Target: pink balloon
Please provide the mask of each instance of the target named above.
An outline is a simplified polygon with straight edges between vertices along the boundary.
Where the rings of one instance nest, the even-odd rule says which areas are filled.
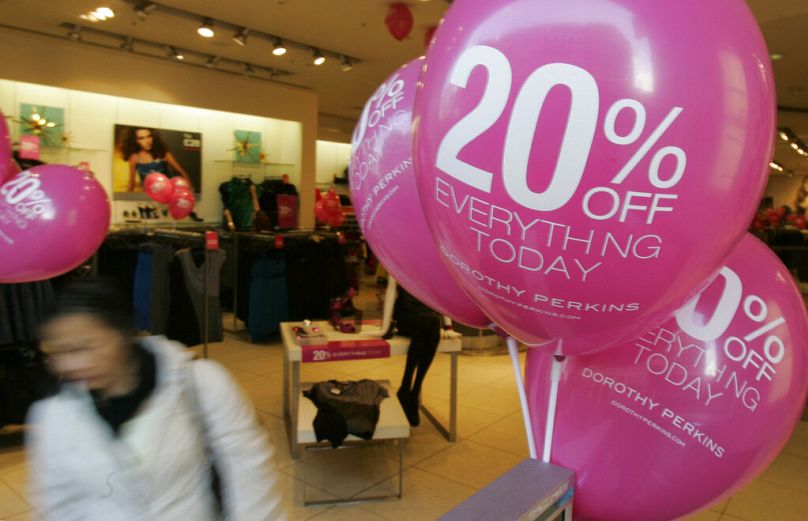
[[[169,213],[175,220],[179,220],[185,218],[193,211],[195,204],[195,198],[193,194],[190,190],[179,188],[172,193],[169,202]]]
[[[326,207],[326,198],[322,198],[315,203],[315,217],[320,221],[326,224],[331,214],[329,210]]]
[[[42,165],[17,174],[0,188],[0,282],[7,283],[41,280],[57,276],[73,269],[90,257],[104,240],[110,221],[110,207],[108,197],[104,189],[90,174],[65,165]]]
[[[15,174],[17,169],[13,159],[12,150],[12,144],[10,134],[5,117],[0,110],[0,185]]]
[[[494,2],[457,0],[448,11],[427,54],[414,113],[418,189],[432,234],[454,276],[488,315],[512,335],[531,345],[553,338],[556,352],[573,355],[613,346],[670,315],[711,274],[741,238],[755,210],[766,181],[775,127],[774,83],[768,53],[758,25],[744,2],[688,0],[673,2],[579,0],[571,3],[548,0],[505,0]],[[708,21],[721,20],[720,28]]]
[[[560,383],[551,462],[576,470],[575,511],[580,518],[592,521],[668,521],[693,512],[741,488],[771,463],[788,439],[805,406],[808,390],[807,351],[808,327],[803,299],[787,269],[764,244],[748,234],[728,259],[718,278],[697,298],[661,326],[650,329],[637,340],[600,354],[566,358]],[[537,444],[543,445],[551,356],[532,350],[528,355],[526,384]]]
[[[329,216],[327,223],[332,227],[336,228],[341,227],[345,220],[345,216],[344,212],[340,211]]]
[[[169,178],[174,190],[182,188],[191,191],[191,185],[185,178],[177,176],[177,177]]]
[[[144,190],[148,196],[157,202],[162,204],[166,204],[170,202],[174,190],[174,186],[168,177],[161,173],[153,172],[147,175],[143,183]]]
[[[423,59],[417,59],[402,67],[381,86],[366,104],[360,122],[354,131],[350,175],[351,194],[360,227],[374,252],[385,267],[406,290],[428,306],[465,324],[478,327],[487,327],[491,322],[456,283],[443,265],[430,235],[417,193],[412,160],[412,111],[416,84]]]

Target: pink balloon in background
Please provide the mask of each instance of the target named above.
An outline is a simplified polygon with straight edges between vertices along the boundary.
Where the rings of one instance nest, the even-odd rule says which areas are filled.
[[[412,157],[412,112],[416,84],[423,59],[417,59],[402,67],[381,85],[367,103],[353,137],[353,152],[350,169],[351,196],[360,227],[369,244],[384,266],[406,290],[428,306],[465,324],[484,328],[491,322],[456,283],[443,265],[428,229],[417,193]]]
[[[12,150],[12,144],[10,134],[5,117],[0,110],[0,185],[16,173],[14,166],[16,166],[13,159]]]
[[[162,204],[166,204],[170,202],[174,190],[174,186],[168,177],[162,173],[152,172],[147,175],[143,183],[144,190],[148,196],[157,202]]]
[[[691,296],[740,240],[758,204],[767,178],[775,128],[774,84],[768,53],[758,26],[746,3],[735,0],[652,2],[645,0],[512,0],[492,1],[456,0],[447,13],[428,52],[414,110],[417,187],[432,234],[454,276],[494,321],[520,340],[534,345],[553,338],[554,353],[574,355],[609,347],[664,319]]]
[[[110,204],[105,190],[92,175],[66,165],[42,165],[17,174],[0,188],[0,282],[7,283],[41,280],[57,276],[73,269],[92,256],[104,240],[110,221]]]
[[[185,218],[193,211],[195,204],[195,198],[192,192],[187,189],[180,188],[176,190],[171,194],[169,202],[169,213],[175,220],[179,220]]]
[[[804,409],[808,392],[806,312],[802,297],[787,268],[763,243],[748,234],[728,259],[719,276],[704,292],[661,326],[652,328],[636,340],[600,354],[566,358],[560,383],[551,462],[576,470],[575,518],[596,521],[668,521],[686,515],[738,490],[766,467],[783,447]],[[548,396],[551,356],[532,349],[527,356],[526,386],[537,444],[542,447]]]
[[[191,185],[189,181],[182,177],[178,176],[176,177],[170,178],[170,182],[172,185],[174,190],[181,189],[185,189],[191,191]]]

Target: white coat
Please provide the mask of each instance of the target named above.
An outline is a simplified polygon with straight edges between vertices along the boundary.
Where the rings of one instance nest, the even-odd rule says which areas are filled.
[[[204,360],[192,361],[181,345],[159,337],[146,338],[143,345],[155,354],[157,370],[156,388],[133,419],[123,425],[117,438],[97,413],[89,393],[76,386],[64,386],[58,394],[35,404],[30,413],[29,449],[32,501],[43,521],[212,521],[216,518],[205,441],[212,450],[222,485],[227,521],[265,521],[285,520],[275,486],[274,471],[269,465],[270,451],[263,431],[257,424],[253,408],[242,396],[230,374],[215,362]],[[203,411],[207,435],[203,434],[197,403]],[[196,387],[196,401],[189,389],[191,376]]]

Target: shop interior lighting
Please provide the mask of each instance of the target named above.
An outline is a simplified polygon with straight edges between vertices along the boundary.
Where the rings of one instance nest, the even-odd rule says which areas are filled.
[[[253,76],[255,73],[255,71],[251,65],[247,63],[242,63],[242,67],[243,69],[244,75],[249,76]]]
[[[169,46],[168,49],[168,53],[169,57],[177,61],[185,60],[184,59],[184,55],[176,50],[173,46]]]
[[[287,53],[287,49],[283,42],[281,38],[275,37],[273,40],[273,49],[272,53],[276,56],[282,56]]]
[[[771,169],[772,169],[779,172],[783,172],[784,170],[783,166],[778,163],[779,162],[773,161],[769,165]]]
[[[784,57],[785,56],[781,53],[771,53],[770,56],[771,60],[776,61],[782,60]]]
[[[789,145],[795,150],[799,150],[799,145],[796,143],[793,142]]]
[[[233,37],[233,41],[240,46],[245,46],[247,42],[247,37],[250,30],[246,28],[241,28],[235,33]]]
[[[140,20],[146,20],[151,13],[157,8],[157,5],[151,2],[143,2],[145,3],[138,4],[135,8],[135,12],[137,16]]]
[[[81,32],[82,28],[79,26],[74,25],[70,31],[68,35],[68,38],[73,41],[79,41],[81,38]]]
[[[313,49],[312,51],[313,59],[313,63],[315,66],[319,66],[325,63],[326,59],[322,53],[317,49]]]
[[[780,131],[779,133],[779,137],[783,140],[785,141],[789,141],[789,137],[787,133],[783,131]]]
[[[278,79],[280,76],[279,72],[275,69],[271,69],[269,73],[269,77],[274,80]]]
[[[215,34],[213,27],[213,23],[208,19],[204,19],[202,25],[197,29],[197,33],[201,36],[205,38],[212,38]]]
[[[351,61],[348,57],[342,55],[341,60],[341,70],[344,72],[352,71],[353,65]]]

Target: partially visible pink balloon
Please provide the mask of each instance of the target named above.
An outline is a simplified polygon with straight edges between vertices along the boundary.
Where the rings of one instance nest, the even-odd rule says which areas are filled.
[[[661,326],[650,329],[634,341],[599,354],[566,358],[560,383],[551,462],[576,470],[575,518],[591,521],[669,521],[693,512],[741,488],[769,465],[788,439],[804,409],[808,392],[808,331],[804,301],[788,270],[769,248],[748,234],[728,259],[718,278],[695,300]],[[552,357],[537,351],[528,352],[526,384],[537,444],[543,444]]]
[[[381,85],[365,106],[360,122],[354,131],[350,175],[351,196],[360,226],[373,251],[385,267],[405,289],[428,306],[465,324],[478,327],[487,327],[491,322],[458,285],[441,262],[440,254],[430,235],[418,196],[413,165],[412,114],[417,80],[423,60],[417,59],[402,67]]]
[[[0,283],[23,282],[47,279],[72,270],[93,255],[104,239],[110,222],[110,204],[105,190],[92,175],[69,166],[59,165],[42,165],[17,174],[0,187],[0,268]]]
[[[8,179],[15,174],[17,169],[12,156],[12,146],[10,134],[5,117],[0,110],[0,186]]]
[[[685,302],[740,241],[756,209],[767,179],[775,132],[774,78],[765,41],[747,2],[735,0],[683,0],[664,2],[644,0],[455,0],[439,27],[426,57],[415,106],[415,170],[426,219],[451,273],[490,319],[521,341],[534,346],[552,338],[557,353],[576,356],[631,340],[636,331],[659,323]]]
[[[177,176],[170,179],[170,181],[174,189],[174,190],[181,189],[186,189],[191,191],[191,183],[181,176]]]
[[[193,194],[189,189],[179,188],[172,193],[169,200],[169,213],[175,220],[179,220],[188,216],[193,210],[195,206],[195,198]]]
[[[172,194],[174,190],[174,186],[168,177],[162,173],[152,172],[147,175],[143,183],[143,187],[146,194],[155,201],[162,204],[166,204],[170,202]]]

